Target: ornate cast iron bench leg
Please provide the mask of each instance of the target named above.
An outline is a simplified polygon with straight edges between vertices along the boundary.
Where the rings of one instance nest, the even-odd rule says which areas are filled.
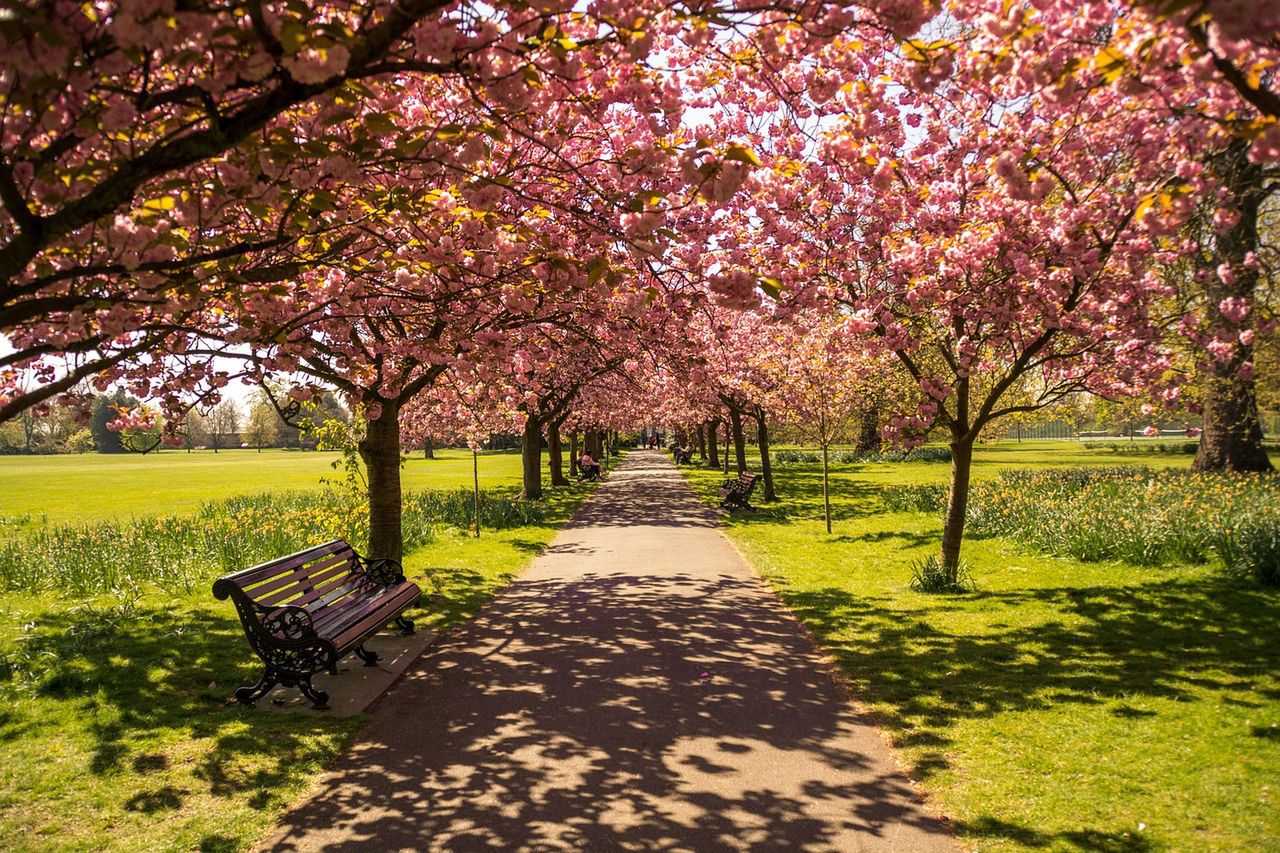
[[[254,686],[242,686],[235,691],[235,698],[241,704],[252,708],[254,703],[281,682],[274,670],[267,668]]]
[[[379,658],[377,653],[365,649],[363,645],[359,645],[354,649],[354,653],[361,659],[366,667],[371,667],[376,666]]]
[[[312,701],[312,706],[314,710],[329,710],[328,700],[329,696],[326,692],[315,689],[311,682],[311,675],[296,678],[296,685],[304,695],[304,696]]]
[[[414,634],[414,622],[405,618],[403,615],[399,615],[394,619],[394,624],[401,628],[401,633],[406,636]]]

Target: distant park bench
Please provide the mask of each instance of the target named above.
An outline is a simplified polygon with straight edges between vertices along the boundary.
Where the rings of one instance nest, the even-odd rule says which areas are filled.
[[[686,451],[680,448],[673,448],[674,461],[678,464],[690,464],[692,460],[693,451],[692,447]]]
[[[363,643],[393,620],[405,634],[413,634],[413,623],[401,615],[422,595],[417,585],[406,580],[399,562],[389,559],[365,559],[343,540],[333,541],[217,579],[212,592],[220,600],[232,598],[251,647],[267,667],[256,685],[241,687],[234,693],[238,702],[251,705],[278,684],[299,688],[318,710],[327,709],[328,694],[311,686],[312,676],[325,670],[336,675],[338,661],[352,651],[368,666],[377,665],[377,654],[363,648]]]
[[[736,478],[726,479],[719,491],[722,507],[730,510],[737,508],[753,509],[749,501],[760,475],[744,472]]]

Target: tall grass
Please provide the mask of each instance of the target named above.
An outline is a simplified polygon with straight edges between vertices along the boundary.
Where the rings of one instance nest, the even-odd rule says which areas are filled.
[[[974,484],[967,511],[966,530],[975,536],[1000,536],[1022,542],[1047,553],[1070,556],[1083,561],[1117,559],[1141,566],[1205,562],[1216,553],[1228,570],[1273,585],[1280,584],[1280,476],[1216,474],[1117,466],[1106,467],[1003,472],[997,479]],[[885,507],[892,511],[942,512],[947,502],[946,485],[891,487],[884,492]]]
[[[329,490],[316,492],[267,493],[206,503],[193,515],[143,517],[123,522],[102,522],[79,525],[44,525],[6,536],[0,544],[0,589],[29,591],[58,590],[81,596],[109,593],[128,598],[143,583],[188,593],[217,576],[335,538],[344,538],[360,549],[368,540],[367,505],[350,493]],[[403,533],[407,551],[431,541],[442,527],[468,528],[473,522],[473,494],[467,490],[408,492],[403,499]],[[542,507],[504,494],[481,492],[480,525],[488,529],[510,528],[542,521]]]

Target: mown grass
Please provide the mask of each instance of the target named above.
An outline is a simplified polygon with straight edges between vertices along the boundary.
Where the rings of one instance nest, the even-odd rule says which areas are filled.
[[[341,479],[331,464],[340,457],[336,452],[237,449],[214,451],[165,450],[144,456],[135,454],[87,454],[44,456],[0,456],[0,518],[55,522],[101,520],[195,512],[204,503],[240,495],[315,489],[323,478]],[[420,453],[409,456],[401,473],[404,490],[472,488],[472,460],[469,451],[441,449],[433,460],[423,459]],[[519,483],[520,461],[518,452],[482,452],[479,462],[480,485],[484,489]]]
[[[243,850],[268,831],[284,808],[300,796],[327,762],[349,744],[365,718],[333,718],[320,713],[276,714],[224,705],[234,687],[256,680],[259,670],[229,603],[213,600],[207,585],[218,572],[211,560],[205,581],[191,590],[149,581],[109,595],[79,597],[62,591],[8,592],[0,601],[0,849]],[[430,540],[405,556],[406,573],[430,593],[410,614],[420,625],[443,630],[470,617],[538,552],[591,490],[588,486],[550,490],[537,522],[483,532],[479,539],[456,527],[436,526]],[[222,494],[231,478],[247,492],[260,492],[267,484],[239,467],[244,460],[222,452],[223,464],[205,469],[209,494]],[[519,484],[518,456],[495,456],[482,481],[511,495]],[[457,487],[448,460],[441,460],[441,487]],[[100,486],[83,496],[90,502],[103,497]],[[24,509],[39,513],[41,505],[31,502]]]
[[[1280,595],[1224,576],[1217,564],[1155,568],[1044,556],[998,537],[967,541],[964,552],[979,585],[975,593],[938,596],[910,590],[911,563],[935,551],[941,528],[936,513],[883,511],[882,487],[946,481],[946,463],[905,463],[837,466],[833,480],[835,534],[823,531],[818,466],[793,464],[776,470],[780,503],[728,519],[728,532],[846,674],[856,697],[876,714],[893,738],[908,772],[921,782],[932,804],[950,817],[963,843],[984,850],[1276,850],[1280,844]],[[977,452],[976,475],[985,480],[1005,469],[1088,464],[1186,465],[1187,458],[1092,452],[1072,442],[1031,442],[990,445]],[[686,468],[693,483],[710,501],[722,474]]]

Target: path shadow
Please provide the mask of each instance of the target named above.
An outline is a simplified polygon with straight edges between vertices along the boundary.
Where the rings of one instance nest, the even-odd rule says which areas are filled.
[[[384,710],[318,797],[289,817],[274,849],[290,850],[319,843],[331,851],[435,845],[450,849],[677,849],[707,851],[738,849],[834,850],[849,831],[882,841],[905,826],[945,841],[945,827],[923,814],[906,780],[873,764],[844,737],[862,724],[797,627],[748,576],[676,574],[590,573],[566,579],[516,581],[491,607],[424,659],[418,672],[384,699]]]

